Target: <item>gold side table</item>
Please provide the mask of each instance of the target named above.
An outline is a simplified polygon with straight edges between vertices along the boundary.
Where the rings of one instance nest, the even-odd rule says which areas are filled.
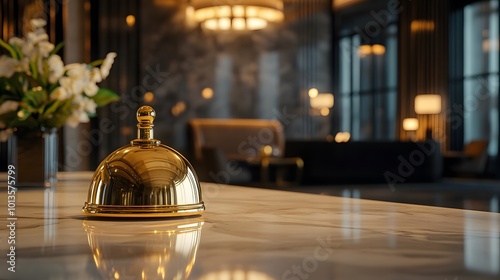
[[[285,179],[285,168],[291,166],[296,166],[296,171],[295,182],[298,186],[301,180],[303,169],[304,164],[302,158],[298,157],[291,157],[287,158],[277,157],[262,157],[260,160],[260,177],[261,183],[265,185],[269,184],[270,178],[270,167],[275,165],[276,169],[276,185],[282,187],[280,186],[285,186],[289,183]]]

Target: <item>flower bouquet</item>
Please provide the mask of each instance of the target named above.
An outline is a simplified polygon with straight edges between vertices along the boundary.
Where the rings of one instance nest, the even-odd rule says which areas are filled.
[[[80,123],[88,122],[96,113],[96,107],[102,106],[119,99],[118,95],[110,90],[98,87],[97,84],[108,76],[116,54],[112,52],[107,54],[105,59],[86,64],[77,63],[65,65],[57,52],[62,48],[62,43],[56,46],[48,41],[48,36],[44,28],[46,21],[42,19],[35,19],[30,22],[33,29],[25,38],[14,37],[9,39],[8,43],[0,39],[0,46],[6,50],[7,55],[0,55],[0,141],[5,141],[14,130],[30,131],[42,128],[46,129],[59,128],[66,124],[75,127]]]
[[[13,37],[6,42],[0,39],[0,48],[5,49],[4,55],[0,55],[0,143],[9,140],[7,144],[7,165],[16,169],[17,186],[53,186],[57,180],[58,161],[57,130],[64,125],[69,125],[75,127],[80,123],[88,122],[90,117],[95,116],[97,107],[102,106],[119,99],[118,95],[110,90],[98,87],[97,84],[108,76],[116,54],[112,52],[106,55],[105,59],[86,64],[77,63],[65,65],[57,52],[62,48],[62,43],[56,46],[48,41],[48,36],[44,28],[46,21],[42,19],[35,19],[30,22],[33,30],[24,38]]]

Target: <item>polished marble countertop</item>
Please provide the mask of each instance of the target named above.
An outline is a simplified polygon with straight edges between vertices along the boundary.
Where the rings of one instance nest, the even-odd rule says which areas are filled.
[[[7,191],[5,180],[0,187],[0,211],[3,224],[0,228],[0,252],[3,257],[0,267],[0,279],[189,279],[212,280],[331,279],[500,279],[500,214],[484,212],[364,200],[350,193],[349,198],[203,183],[202,190],[207,211],[200,217],[177,219],[108,219],[104,220],[86,219],[81,210],[86,198],[91,172],[80,173],[62,173],[57,187],[50,189],[21,189],[16,193],[15,216],[8,216]],[[15,242],[15,272],[9,271],[10,246],[8,237],[13,235]],[[9,229],[12,217],[17,218],[14,229]]]

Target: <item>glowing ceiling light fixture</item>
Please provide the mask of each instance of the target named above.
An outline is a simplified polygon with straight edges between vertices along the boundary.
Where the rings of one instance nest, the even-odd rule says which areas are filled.
[[[283,4],[282,0],[220,0],[216,1],[212,0],[191,0],[191,4],[194,9],[194,17],[205,29],[214,30],[259,30],[267,27],[269,23],[275,23],[283,21],[284,17],[283,10]]]

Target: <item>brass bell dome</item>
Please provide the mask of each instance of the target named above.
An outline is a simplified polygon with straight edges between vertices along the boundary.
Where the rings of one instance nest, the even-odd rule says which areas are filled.
[[[153,132],[153,122],[156,115],[154,109],[149,106],[141,106],[137,112],[138,139],[132,140],[130,144],[117,149],[105,158],[96,169],[89,188],[87,201],[83,208],[83,212],[90,216],[117,217],[172,217],[198,215],[202,213],[205,209],[202,198],[200,185],[196,174],[190,163],[178,152],[154,139]]]

